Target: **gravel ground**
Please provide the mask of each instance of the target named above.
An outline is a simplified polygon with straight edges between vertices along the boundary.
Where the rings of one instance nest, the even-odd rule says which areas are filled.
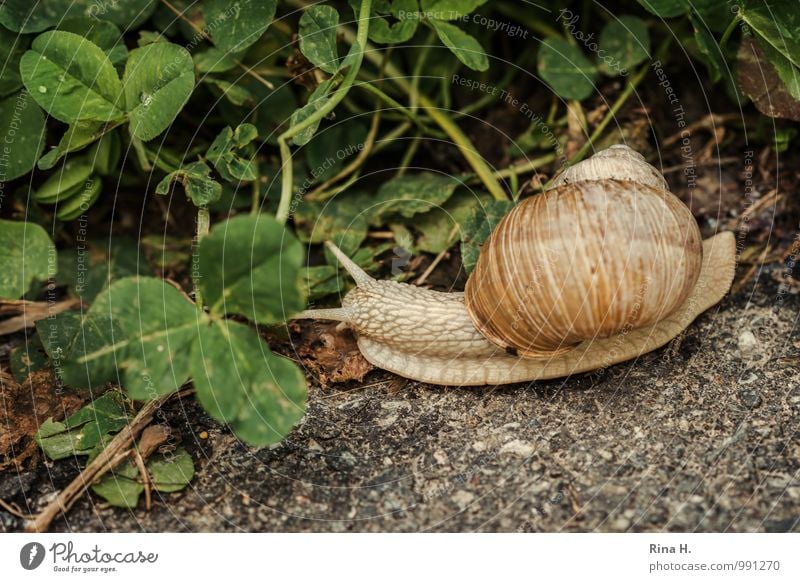
[[[777,283],[775,270],[702,316],[682,338],[634,363],[616,366],[602,376],[588,375],[557,381],[490,389],[449,389],[401,381],[381,371],[371,372],[361,385],[353,383],[326,389],[312,386],[308,415],[287,441],[272,449],[250,450],[202,414],[191,399],[173,404],[166,411],[198,463],[198,474],[188,491],[156,498],[151,512],[128,512],[103,506],[96,497],[85,496],[53,529],[64,531],[781,531],[800,531],[800,389],[798,374],[800,296]],[[0,497],[37,510],[76,474],[76,466],[62,461],[22,474],[0,476]],[[0,511],[0,528],[19,529],[19,521]]]

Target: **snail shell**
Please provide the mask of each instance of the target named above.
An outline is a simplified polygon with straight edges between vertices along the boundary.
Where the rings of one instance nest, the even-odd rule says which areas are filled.
[[[551,185],[554,188],[569,183],[607,179],[611,179],[636,182],[664,190],[668,190],[667,182],[661,173],[655,167],[648,163],[642,155],[623,144],[617,144],[598,152],[588,159],[580,162],[568,168],[555,177]]]
[[[477,265],[466,285],[465,304],[475,326],[489,341],[521,357],[549,357],[567,351],[584,340],[606,338],[619,333],[651,325],[669,316],[686,300],[698,280],[702,263],[702,243],[699,228],[688,208],[667,190],[640,182],[603,179],[569,182],[522,202],[501,221],[483,247]]]

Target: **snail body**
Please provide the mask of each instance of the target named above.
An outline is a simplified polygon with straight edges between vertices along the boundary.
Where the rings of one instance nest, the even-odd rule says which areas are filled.
[[[587,160],[594,168],[574,166],[556,179],[559,186],[519,203],[498,225],[487,240],[464,293],[444,293],[397,282],[374,280],[333,245],[328,245],[358,285],[344,297],[341,308],[309,310],[296,317],[339,320],[355,332],[360,351],[373,365],[412,379],[439,385],[476,385],[512,383],[548,379],[604,368],[659,348],[681,333],[698,315],[720,301],[731,285],[735,263],[735,242],[732,233],[723,232],[701,243],[699,230],[687,207],[660,184],[657,171],[626,146],[615,146],[598,155],[614,163]]]

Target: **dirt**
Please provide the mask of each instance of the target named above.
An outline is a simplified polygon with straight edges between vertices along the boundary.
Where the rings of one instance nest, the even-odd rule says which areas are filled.
[[[798,374],[800,297],[780,266],[763,271],[738,292],[701,317],[678,341],[637,361],[614,367],[601,376],[589,374],[556,381],[487,389],[450,389],[404,381],[377,369],[363,379],[323,389],[313,377],[307,416],[284,443],[270,449],[250,449],[202,413],[192,399],[170,404],[166,416],[196,460],[199,472],[188,491],[155,497],[152,511],[129,512],[104,506],[97,497],[85,496],[53,528],[59,531],[776,531],[800,531],[800,384]],[[75,463],[44,463],[29,472],[0,474],[0,497],[30,512],[39,509],[79,471]],[[19,530],[22,521],[0,510],[0,529]]]

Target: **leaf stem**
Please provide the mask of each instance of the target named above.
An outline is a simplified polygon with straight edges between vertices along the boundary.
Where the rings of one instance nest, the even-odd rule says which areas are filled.
[[[197,227],[195,243],[196,245],[192,260],[193,263],[199,261],[199,246],[202,239],[208,234],[210,227],[210,214],[207,206],[199,206],[197,212]],[[193,265],[192,274],[192,282],[196,307],[201,311],[203,310],[203,299],[200,288],[199,273],[200,272],[199,265]]]
[[[603,119],[597,126],[592,133],[589,138],[570,160],[568,165],[572,165],[582,160],[591,149],[602,134],[608,125],[627,101],[644,78],[649,70],[649,63],[645,63],[635,75],[630,80],[624,89],[617,98]]]
[[[131,143],[133,147],[142,170],[148,172],[152,170],[152,166],[148,158],[146,150],[144,145],[140,139],[132,135],[131,136]]]
[[[354,57],[340,86],[319,109],[299,123],[290,127],[278,137],[278,141],[282,160],[281,167],[282,172],[281,195],[275,218],[281,223],[285,223],[289,215],[293,186],[293,177],[291,153],[288,143],[289,139],[320,121],[326,116],[342,101],[349,91],[360,69],[368,41],[369,23],[372,0],[362,0],[358,17],[357,31],[354,45],[350,50],[355,50]]]
[[[740,22],[742,18],[740,10],[726,28],[720,40],[719,45],[722,50],[726,46],[728,41]]]
[[[421,107],[426,110],[427,114],[433,119],[458,147],[461,153],[492,196],[497,200],[507,200],[508,197],[498,181],[494,176],[491,169],[466,135],[456,123],[449,117],[445,111],[436,107],[426,95],[420,93],[419,98]]]

